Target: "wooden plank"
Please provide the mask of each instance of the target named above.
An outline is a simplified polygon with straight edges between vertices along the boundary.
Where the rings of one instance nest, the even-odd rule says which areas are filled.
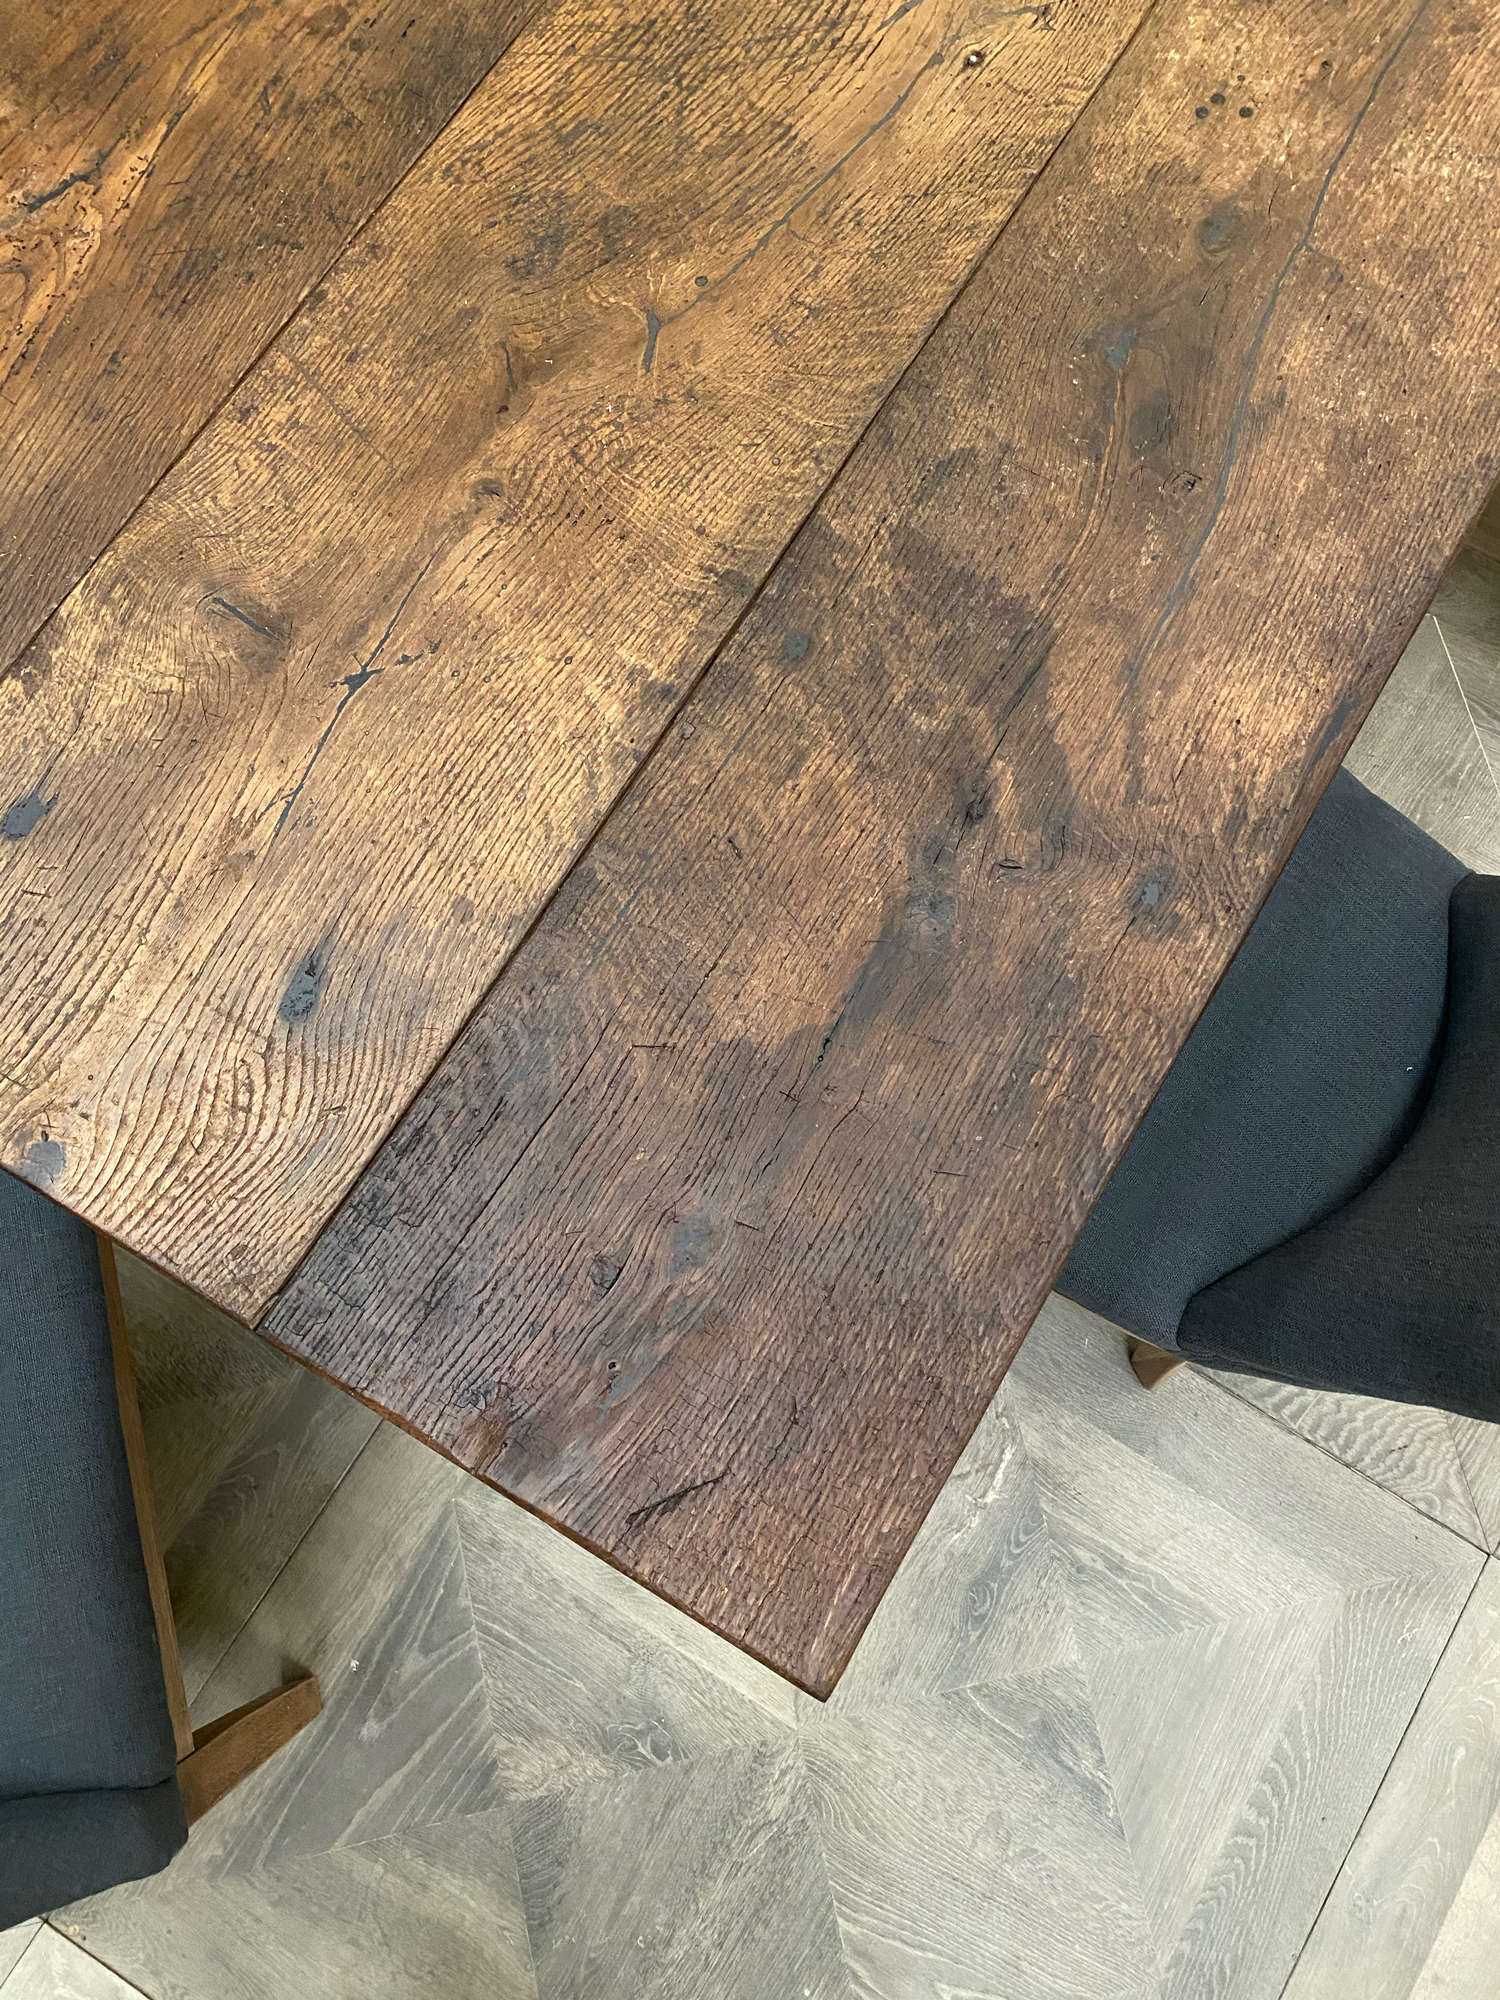
[[[177,1775],[188,1823],[192,1825],[320,1714],[322,1705],[317,1677],[306,1676],[244,1704],[193,1733],[190,1752],[179,1761]]]
[[[1451,1415],[1449,1421],[1454,1434],[1464,1478],[1480,1523],[1484,1545],[1493,1553],[1500,1552],[1500,1427]]]
[[[259,1314],[456,1032],[979,254],[984,250],[1144,10],[1146,0],[1061,0],[1025,8],[989,0],[859,1],[820,12],[783,0],[748,19],[736,0],[651,17],[570,1],[526,32],[0,687],[6,962],[0,976],[3,1162],[244,1318]]]
[[[0,669],[11,663],[409,166],[497,59],[536,0],[430,0],[414,13],[404,0],[279,0],[275,7],[188,4],[183,0],[7,0],[0,45]]]
[[[1430,613],[1420,624],[1345,762],[1355,777],[1442,842],[1464,865],[1483,873],[1500,873],[1500,794],[1438,620]]]
[[[1498,468],[1500,397],[1489,332],[1500,304],[1493,106],[1500,81],[1500,20],[1459,0],[1207,8],[1173,0],[1137,38],[723,651],[683,716],[267,1322],[270,1335],[816,1693],[826,1693],[1015,1350],[1089,1208],[1427,601]]]
[[[129,1984],[98,1959],[49,1923],[38,1925],[7,1984],[6,2000],[140,2000],[139,1989]],[[3,1934],[7,1942],[15,1935],[9,1930]]]
[[[106,1238],[97,1239],[109,1323],[120,1420],[164,1678],[166,1695],[179,1760],[192,1752],[194,1740],[163,1555],[113,1245]]]
[[[255,1611],[210,1694],[226,1710],[293,1661],[322,1677],[324,1717],[220,1808],[163,1875],[69,1911],[91,1947],[149,1994],[194,2000],[534,2000],[533,1964],[544,2000],[806,2000],[938,2000],[941,1995],[1017,2000],[1276,2000],[1476,1577],[1481,1554],[1190,1371],[1153,1400],[1130,1377],[1121,1340],[1054,1298],[918,1538],[831,1702],[811,1705],[781,1680],[386,1424]],[[1445,1855],[1477,1817],[1477,1739],[1450,1710],[1471,1753],[1442,1788],[1444,1738],[1430,1735],[1432,1785],[1398,1834],[1421,1882],[1422,1838]],[[1373,1896],[1370,1925],[1318,2000],[1363,2000],[1405,1903]],[[1480,1681],[1500,1676],[1496,1631]],[[1380,1854],[1353,1887],[1379,1887]]]
[[[1360,2000],[1482,2000],[1495,1991],[1495,1967],[1500,1951],[1500,1645],[1500,1565],[1490,1561],[1478,1581],[1285,1988],[1287,2000],[1310,2000],[1347,1989],[1349,1967],[1360,1967]]]
[[[1442,584],[1432,608],[1492,769],[1500,773],[1500,494],[1497,490]]]

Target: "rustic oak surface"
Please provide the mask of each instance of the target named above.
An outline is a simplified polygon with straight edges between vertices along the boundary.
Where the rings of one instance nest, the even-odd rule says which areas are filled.
[[[8,0],[0,14],[0,669],[11,662],[370,214],[500,54],[536,0],[421,0],[415,10],[403,0],[279,0],[268,6],[157,0]]]
[[[813,1691],[827,1691],[1030,1322],[1073,1236],[1500,469],[1500,392],[1490,338],[1500,304],[1495,138],[1500,18],[1469,0],[1162,8],[1133,44],[797,540],[660,749],[266,1323],[276,1339]]]
[[[4,966],[0,973],[0,1160],[245,1318],[263,1309],[475,1005],[917,346],[1124,43],[1146,0],[932,0],[745,9],[734,0],[652,15],[572,1],[531,25],[1,684]]]

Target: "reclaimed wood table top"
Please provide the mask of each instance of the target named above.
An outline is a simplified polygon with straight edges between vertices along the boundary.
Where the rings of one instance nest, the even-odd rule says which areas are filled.
[[[1499,472],[1500,21],[1478,0],[1278,0],[1226,7],[1124,0],[687,10],[291,8],[202,24],[173,3],[71,9],[66,37],[34,0],[0,34],[4,169],[0,805],[0,1161],[816,1693],[826,1693],[1005,1369],[1087,1213]]]

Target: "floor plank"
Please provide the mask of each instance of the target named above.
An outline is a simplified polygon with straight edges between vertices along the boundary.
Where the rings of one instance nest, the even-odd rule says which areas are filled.
[[[1498,489],[1441,586],[1433,608],[1493,769],[1500,773],[1500,493]]]
[[[534,1990],[508,1822],[502,1812],[482,1671],[452,1503],[464,1476],[423,1448],[382,1425],[203,1690],[198,1707],[213,1716],[303,1670],[318,1673],[326,1703],[321,1717],[202,1820],[167,1874],[90,1900],[68,1913],[90,1945],[151,1989],[214,2000],[278,2000],[291,1990],[326,2000],[406,2000],[419,1991],[457,2000],[528,2000]]]
[[[1500,1551],[1500,1426],[1454,1416],[1450,1419],[1463,1472],[1481,1525],[1486,1546],[1493,1552]]]
[[[465,1019],[1145,11],[1148,0],[931,0],[919,7],[855,0],[821,11],[779,0],[748,18],[736,0],[660,15],[560,0],[526,30],[0,686],[10,950],[2,972],[4,1159],[115,1237],[247,1319],[262,1311]]]
[[[527,0],[436,0],[414,14],[400,1],[293,0],[267,9],[143,0],[8,0],[0,54],[0,388],[0,459],[5,463],[0,572],[0,672],[7,668],[505,48],[529,10]]]
[[[1486,1566],[1334,1885],[1287,1988],[1285,2000],[1473,2000],[1491,2000],[1500,1963],[1500,1597],[1500,1566],[1492,1559]]]
[[[1500,1928],[1495,1915],[1500,1906],[1500,1815],[1493,1816],[1414,1989],[1410,2000],[1491,2000],[1495,1987],[1494,1969],[1500,1954]]]
[[[844,1707],[808,1720],[804,1737],[809,1779],[855,1994],[866,2000],[934,2000],[953,1991],[1027,1997],[1089,1994],[1091,2000],[1142,2000],[1151,1992],[1149,1941],[1131,1849],[1122,1824],[1083,1669],[1077,1659],[1042,1674],[1017,1674],[876,1711]]]
[[[1255,1405],[1274,1419],[1480,1547],[1489,1548],[1488,1531],[1479,1510],[1448,1413],[1366,1397],[1306,1389],[1251,1376],[1207,1369],[1202,1371],[1227,1392]]]
[[[1408,645],[1345,760],[1348,768],[1368,787],[1430,832],[1470,867],[1487,874],[1500,873],[1500,795],[1436,616],[1427,616]]]
[[[806,2000],[844,2000],[856,1991],[845,1965],[796,1747],[766,1746],[745,1756],[725,1754],[648,1775],[625,1776],[587,1793],[556,1791],[520,1804],[514,1814],[521,1884],[540,1993],[547,2000],[663,2000],[670,1996],[800,1995]]]
[[[275,1396],[245,1444],[229,1459],[218,1481],[165,1551],[188,1698],[194,1703],[233,1637],[371,1437],[379,1419],[317,1377],[304,1373]]]
[[[181,1865],[137,1889],[123,1889],[69,1912],[85,1942],[120,1967],[132,1968],[152,2000],[404,2000],[533,2000],[536,1993],[521,1909],[510,1830],[504,1816],[493,1811],[307,1856],[245,1876],[224,1877]]]
[[[6,1977],[14,1967],[34,1937],[40,1921],[33,1919],[0,1931],[0,1984],[4,1983]]]
[[[793,1692],[783,1680],[676,1614],[667,1614],[633,1583],[469,1482],[455,1496],[458,1529],[473,1601],[480,1660],[489,1692],[490,1717],[502,1785],[510,1798],[522,1799],[624,1779],[642,1771],[685,1767],[722,1754],[747,1768],[764,1746],[785,1743],[795,1726]]]
[[[1243,16],[1173,4],[1135,40],[727,645],[673,730],[266,1324],[286,1344],[807,1687],[826,1692],[996,1383],[1114,1161],[1489,488],[1500,388],[1470,310],[1413,274],[1465,204],[1405,205],[1443,176],[1409,171],[1414,131],[1459,174],[1479,141],[1480,75],[1500,75],[1500,37],[1459,6],[1396,0],[1353,19],[1342,5]],[[1498,403],[1459,440],[1436,443],[1462,351]],[[1205,116],[1227,72],[1254,115]],[[1329,257],[1359,278],[1325,292]]]
[[[138,2000],[138,1989],[53,1928],[44,1924],[37,1930],[16,1966],[0,1984],[7,2000]]]
[[[89,1947],[159,2000],[408,2000],[413,1993],[496,2000],[939,2000],[1004,1993],[1006,2000],[1156,2000],[1159,1992],[1265,2000],[1276,1994],[1358,1829],[1484,1559],[1461,1539],[1191,1372],[1150,1395],[1131,1376],[1119,1343],[1078,1310],[1049,1305],[888,1593],[837,1692],[820,1704],[401,1433],[382,1425],[229,1651],[209,1691],[217,1708],[306,1666],[322,1676],[327,1713],[203,1821],[168,1872],[62,1913]]]
[[[1162,1390],[1129,1398],[1124,1350],[1089,1314],[1051,1302],[1048,1339],[1023,1348],[1011,1392],[1051,1530],[1073,1555],[1072,1599],[1080,1645],[1093,1675],[1095,1714],[1156,1937],[1161,1995],[1277,1995],[1475,1579],[1481,1558],[1459,1540],[1329,1466],[1264,1420],[1224,1422],[1214,1405],[1235,1406],[1187,1371]]]
[[[283,1867],[307,1856],[407,1833],[493,1808],[503,1796],[492,1741],[486,1690],[460,1548],[450,1509],[443,1509],[412,1551],[406,1572],[341,1666],[336,1704],[325,1699],[324,1718],[302,1758],[277,1757],[259,1775],[254,1823],[235,1834],[222,1818],[215,1827],[213,1843],[221,1872]],[[204,1701],[204,1713],[224,1712],[221,1698]]]

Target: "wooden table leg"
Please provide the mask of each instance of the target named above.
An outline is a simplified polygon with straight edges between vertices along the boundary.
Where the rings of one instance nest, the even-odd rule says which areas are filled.
[[[1186,1363],[1186,1356],[1127,1335],[1126,1345],[1131,1367],[1142,1385],[1148,1389],[1154,1389],[1170,1374]]]
[[[319,1684],[312,1676],[275,1689],[195,1731],[191,1724],[156,1517],[113,1245],[107,1237],[96,1235],[110,1328],[120,1418],[178,1756],[177,1773],[188,1823],[192,1824],[322,1711]]]
[[[260,1766],[322,1711],[317,1679],[310,1676],[263,1695],[194,1732],[192,1752],[179,1762],[177,1774],[189,1826]]]

